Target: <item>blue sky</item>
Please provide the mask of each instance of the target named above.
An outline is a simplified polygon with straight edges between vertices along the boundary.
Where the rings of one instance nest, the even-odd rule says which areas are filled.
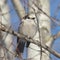
[[[8,0],[8,5],[9,3],[10,10],[13,10],[9,13],[11,14],[11,18],[12,28],[16,31],[17,31],[19,23],[19,19],[12,5],[12,4],[11,0]],[[60,0],[50,0],[50,15],[54,17],[55,10],[57,9],[58,4],[60,4]],[[52,47],[54,49],[58,52],[60,53],[60,46],[59,48],[60,44],[60,39],[58,37],[57,41],[56,39]],[[53,33],[51,34],[56,34],[59,30],[60,32],[60,27],[58,26],[54,26],[56,27],[52,28],[51,32]],[[60,59],[52,55],[51,54],[52,60],[60,60]],[[56,18],[60,19],[60,10],[59,10],[57,15]],[[25,56],[26,53],[24,53],[24,57],[26,57],[26,54]]]
[[[60,0],[50,0],[50,10],[51,16],[55,17],[53,16],[56,14],[54,14],[56,10],[58,5],[60,4]],[[60,38],[56,39],[53,45],[53,49],[55,49],[59,54],[60,52]],[[60,32],[60,26],[55,26],[52,30],[52,34],[56,34],[59,30]],[[60,59],[52,55],[52,60],[60,60]],[[60,10],[59,10],[56,17],[58,19],[60,19]]]

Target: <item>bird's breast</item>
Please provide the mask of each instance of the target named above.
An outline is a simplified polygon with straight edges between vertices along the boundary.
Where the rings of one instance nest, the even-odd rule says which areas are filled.
[[[20,32],[23,33],[23,34],[29,36],[27,37],[32,37],[36,34],[37,28],[37,27],[33,20],[27,20],[23,21],[23,22],[20,27]]]

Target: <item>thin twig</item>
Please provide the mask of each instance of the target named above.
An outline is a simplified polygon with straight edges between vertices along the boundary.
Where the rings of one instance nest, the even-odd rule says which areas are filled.
[[[33,40],[32,38],[30,39],[23,34],[20,33],[20,34],[10,29],[9,31],[7,28],[3,27],[1,29],[0,27],[1,31],[9,32],[7,33],[9,33],[20,38],[21,38],[20,35],[21,34],[25,39],[25,40],[30,42],[40,47],[41,45],[42,47],[42,48],[46,49],[46,50],[55,56],[59,58],[60,58],[60,54],[55,51],[46,45],[40,44],[41,43],[37,40]]]

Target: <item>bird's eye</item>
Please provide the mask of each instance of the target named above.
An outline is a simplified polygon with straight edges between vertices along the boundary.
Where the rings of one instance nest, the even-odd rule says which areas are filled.
[[[35,17],[34,17],[31,19],[35,19]]]
[[[25,19],[29,18],[27,14],[26,16],[23,17],[23,19]]]

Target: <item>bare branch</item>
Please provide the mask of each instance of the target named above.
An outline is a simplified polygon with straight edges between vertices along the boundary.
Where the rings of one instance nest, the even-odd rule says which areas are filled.
[[[33,3],[38,9],[39,10],[50,19],[54,22],[59,26],[60,26],[60,24],[57,20],[56,22],[56,19],[50,16],[39,7],[33,2]]]
[[[17,13],[17,14],[21,20],[25,15],[25,11],[20,1],[21,0],[12,0],[13,5]]]
[[[25,41],[29,41],[34,44],[35,44],[40,47],[41,45],[42,47],[42,48],[46,49],[46,50],[55,56],[59,58],[60,58],[60,54],[55,51],[46,45],[40,44],[40,42],[36,40],[33,40],[31,37],[30,39],[24,35],[22,33],[21,35],[27,40]],[[0,27],[1,30],[11,34],[20,38],[20,34],[10,29],[10,30],[4,27],[2,27],[1,29]]]
[[[54,40],[60,37],[60,30],[57,34],[53,35]]]

